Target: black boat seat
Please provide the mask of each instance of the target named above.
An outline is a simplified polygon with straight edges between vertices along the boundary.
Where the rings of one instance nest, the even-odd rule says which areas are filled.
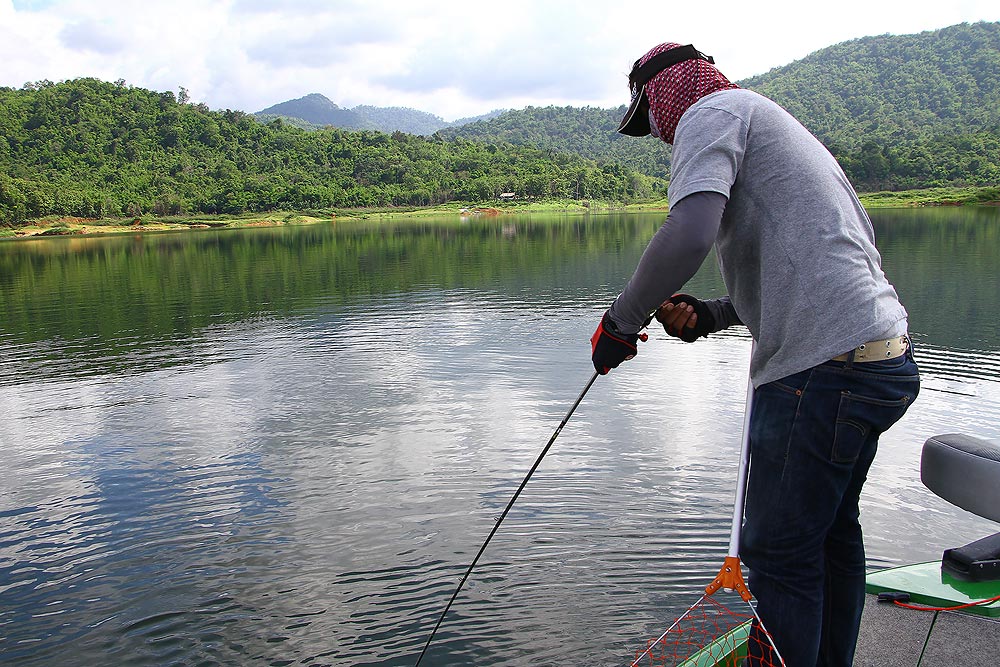
[[[924,444],[921,460],[921,480],[931,491],[954,505],[988,519],[1000,522],[1000,443],[962,434],[950,434],[931,437]],[[1000,581],[1000,532],[961,547],[945,550],[941,562],[942,571],[958,579],[968,581]]]
[[[1000,522],[1000,442],[961,434],[947,434],[930,437],[924,444],[921,459],[921,480],[926,487],[940,497],[957,506],[981,517]]]

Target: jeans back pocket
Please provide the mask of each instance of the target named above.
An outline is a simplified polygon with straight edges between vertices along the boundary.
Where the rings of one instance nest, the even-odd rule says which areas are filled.
[[[866,396],[848,391],[843,391],[839,403],[834,440],[831,453],[831,461],[835,463],[852,463],[857,460],[865,444],[871,438],[876,438],[901,418],[908,408],[914,397],[909,392],[896,399],[885,399]]]

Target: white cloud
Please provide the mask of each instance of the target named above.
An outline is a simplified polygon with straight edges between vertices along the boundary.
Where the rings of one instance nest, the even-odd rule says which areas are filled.
[[[107,24],[88,19],[78,22],[66,24],[59,32],[59,41],[67,50],[88,52],[112,56],[125,52],[128,47],[128,35],[118,32]]]
[[[660,41],[690,42],[716,58],[722,71],[735,80],[763,72],[839,42],[872,34],[902,34],[940,28],[965,21],[1000,20],[1000,10],[992,0],[973,0],[957,3],[891,0],[876,4],[844,0],[834,10],[810,10],[791,0],[749,3],[724,0],[710,6],[621,0],[617,3],[513,0],[502,3],[475,3],[464,0],[299,0],[284,2],[261,0],[178,0],[135,3],[130,0],[0,0],[0,85],[15,86],[40,79],[59,80],[88,76],[159,90],[189,89],[192,99],[215,107],[253,111],[316,91],[341,105],[411,106],[450,119],[497,109],[549,104],[610,107],[626,102],[625,76],[633,60]]]

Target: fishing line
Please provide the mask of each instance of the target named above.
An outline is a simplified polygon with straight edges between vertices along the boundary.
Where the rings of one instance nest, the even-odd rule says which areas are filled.
[[[465,573],[436,623],[415,663],[415,667],[419,665],[429,647],[444,619],[489,543],[498,530],[500,526],[531,477],[539,466],[548,451],[587,393],[600,374],[595,372],[554,432],[500,515],[482,546]]]

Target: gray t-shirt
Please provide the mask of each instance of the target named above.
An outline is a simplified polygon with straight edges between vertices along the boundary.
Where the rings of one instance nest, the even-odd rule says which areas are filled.
[[[882,270],[870,220],[838,163],[824,146],[784,109],[765,97],[746,89],[718,91],[697,101],[683,115],[676,129],[668,196],[671,207],[690,194],[713,191],[728,197],[715,243],[721,271],[734,309],[757,342],[750,373],[755,387],[809,368],[866,342],[906,334],[906,312]]]

